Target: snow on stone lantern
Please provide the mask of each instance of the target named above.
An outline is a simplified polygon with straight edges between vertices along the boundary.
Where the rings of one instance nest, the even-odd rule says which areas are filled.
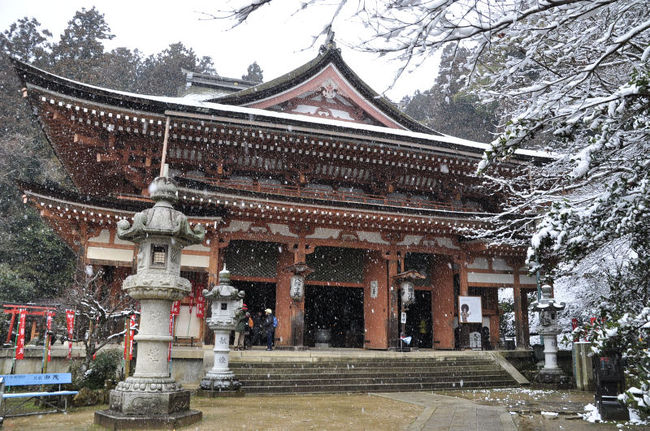
[[[237,289],[230,284],[230,273],[225,267],[219,274],[219,284],[203,291],[203,295],[211,300],[211,316],[207,321],[208,327],[214,331],[215,338],[214,345],[214,361],[213,366],[200,381],[201,395],[214,396],[220,394],[235,393],[240,391],[241,384],[229,368],[229,336],[231,331],[235,329],[236,323],[235,318],[236,310],[243,305],[244,292]]]
[[[150,196],[155,202],[154,206],[134,215],[132,225],[126,219],[117,223],[117,234],[120,239],[134,242],[137,246],[137,272],[124,280],[123,289],[129,296],[140,301],[141,317],[139,334],[134,338],[138,345],[134,375],[119,383],[110,394],[110,409],[95,413],[95,423],[113,429],[132,427],[182,426],[200,421],[203,415],[200,411],[190,410],[190,392],[182,389],[169,374],[167,358],[168,346],[172,339],[169,333],[169,321],[172,302],[183,298],[191,292],[191,283],[180,275],[181,249],[188,245],[201,243],[205,235],[204,228],[200,225],[192,229],[185,215],[171,206],[179,200],[175,183],[165,175],[154,179],[150,187]]]
[[[557,364],[557,336],[561,331],[558,321],[558,315],[565,307],[565,303],[556,301],[552,296],[552,288],[548,284],[541,287],[541,298],[531,304],[532,311],[538,311],[539,317],[539,323],[537,329],[538,333],[543,336],[544,344],[545,363],[543,368],[538,375],[538,381],[546,383],[559,383],[564,374]]]

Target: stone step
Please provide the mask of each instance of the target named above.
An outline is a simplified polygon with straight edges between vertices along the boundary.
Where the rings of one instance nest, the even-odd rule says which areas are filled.
[[[271,376],[284,376],[293,377],[300,376],[304,378],[312,378],[338,376],[342,377],[354,376],[401,377],[424,376],[434,377],[441,376],[477,376],[493,374],[509,375],[500,369],[493,366],[493,368],[481,370],[434,370],[436,369],[422,370],[405,369],[395,370],[367,370],[363,369],[359,370],[322,370],[318,371],[310,370],[306,370],[283,372],[279,372],[275,370],[248,372],[242,372],[242,370],[233,370],[239,379],[269,378]]]
[[[452,381],[456,383],[468,381],[480,381],[487,382],[507,380],[508,376],[501,374],[490,374],[492,375],[472,376],[452,376],[432,378],[426,376],[398,377],[363,377],[359,376],[344,378],[280,378],[258,379],[247,379],[244,383],[246,387],[261,386],[314,386],[337,385],[357,385],[380,384],[405,384],[436,383],[442,381]]]
[[[485,360],[446,361],[432,360],[412,360],[408,361],[390,360],[360,361],[348,360],[338,361],[296,362],[230,362],[231,368],[318,368],[323,367],[334,368],[361,367],[458,367],[477,366],[494,365],[495,361]]]
[[[351,385],[317,385],[301,386],[283,385],[264,387],[250,387],[243,385],[244,392],[251,394],[294,393],[330,393],[353,392],[402,392],[431,390],[468,389],[490,388],[503,387],[510,387],[517,386],[510,380],[493,381],[477,380],[469,380],[463,382],[462,387],[458,381],[447,381],[441,382],[419,383],[383,384]]]
[[[372,366],[359,366],[355,365],[345,366],[346,365],[328,366],[323,365],[316,367],[241,367],[235,366],[229,367],[233,370],[244,373],[254,373],[275,372],[280,373],[284,372],[288,373],[297,372],[347,372],[364,371],[369,372],[392,371],[402,371],[406,370],[415,371],[423,371],[434,370],[442,372],[465,371],[479,371],[497,369],[501,369],[496,363],[491,364],[471,365],[465,365],[456,367],[448,366],[443,367],[434,365],[422,366],[395,365],[387,366],[380,366],[376,364]]]

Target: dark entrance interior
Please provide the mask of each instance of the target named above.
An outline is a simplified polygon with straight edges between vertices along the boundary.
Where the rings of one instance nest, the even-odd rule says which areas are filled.
[[[432,348],[432,330],[431,291],[427,290],[419,290],[415,289],[415,303],[410,306],[407,312],[406,330],[406,336],[413,336],[411,347]]]
[[[364,328],[363,288],[327,286],[311,286],[307,285],[305,291],[305,323],[304,344],[313,347],[316,342],[316,330],[321,329],[330,329],[330,343],[331,347],[363,348]]]
[[[233,286],[245,292],[244,302],[247,306],[249,311],[255,322],[256,329],[261,327],[265,309],[268,308],[272,309],[274,314],[276,313],[275,307],[276,291],[276,287],[274,283],[253,282],[245,281],[232,281]],[[254,338],[255,330],[251,337],[254,345],[265,345],[266,342],[264,336],[260,335]]]

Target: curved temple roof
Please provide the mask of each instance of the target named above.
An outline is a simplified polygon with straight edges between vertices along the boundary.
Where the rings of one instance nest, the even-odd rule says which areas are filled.
[[[489,148],[488,144],[471,141],[447,135],[440,135],[422,126],[414,126],[418,131],[349,122],[233,105],[226,105],[225,102],[235,102],[229,99],[216,99],[219,103],[198,101],[186,98],[145,95],[108,89],[79,82],[55,75],[12,58],[11,60],[20,79],[26,87],[54,95],[58,94],[76,99],[81,102],[111,106],[117,109],[135,111],[136,114],[150,114],[180,118],[187,117],[198,118],[204,121],[230,121],[265,126],[284,130],[289,129],[307,128],[322,135],[354,137],[356,139],[370,141],[399,142],[398,146],[406,149],[410,147],[417,150],[441,150],[448,153],[470,155],[480,158],[485,150]],[[529,160],[546,161],[552,159],[552,155],[541,151],[516,150],[514,160]],[[321,56],[316,60],[328,58]]]

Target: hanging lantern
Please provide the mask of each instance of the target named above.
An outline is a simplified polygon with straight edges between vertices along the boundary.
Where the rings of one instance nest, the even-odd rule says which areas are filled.
[[[292,274],[290,281],[290,296],[294,301],[298,302],[302,301],[304,297],[305,287],[305,277],[314,271],[304,263],[297,263],[284,268],[284,271]]]
[[[404,280],[400,283],[401,295],[401,299],[403,306],[407,307],[415,302],[414,283],[408,280]]]
[[[300,274],[296,274],[291,277],[290,288],[290,296],[293,300],[297,301],[301,301],[304,296],[304,284],[305,280],[304,276]]]

